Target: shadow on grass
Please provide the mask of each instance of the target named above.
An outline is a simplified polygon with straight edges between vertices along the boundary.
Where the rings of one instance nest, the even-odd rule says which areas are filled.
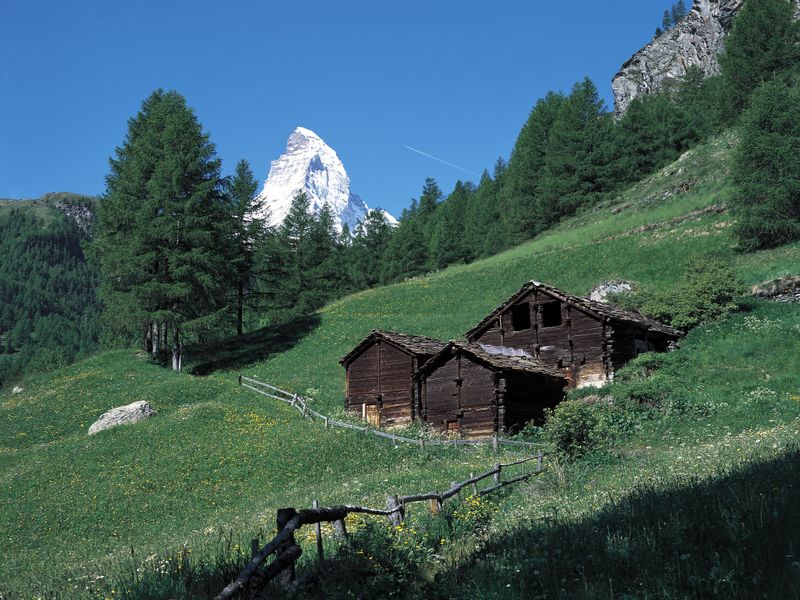
[[[220,370],[233,370],[265,359],[271,355],[287,351],[314,330],[320,324],[320,316],[317,314],[297,316],[280,323],[268,326],[241,336],[228,338],[210,348],[194,349],[192,353],[194,365],[190,369],[190,374],[204,376]]]
[[[420,577],[420,563],[398,553],[397,543],[386,537],[381,545],[356,533],[352,546],[344,547],[317,572],[306,578],[290,598],[348,598],[353,585],[360,587],[360,598],[381,598],[386,589],[398,590],[393,597],[437,599],[463,598],[570,599],[765,598],[800,599],[800,450],[795,449],[779,458],[732,470],[711,481],[686,476],[642,486],[623,499],[607,498],[608,505],[590,518],[577,519],[563,516],[530,522],[504,534],[474,539],[467,548],[464,540],[454,539],[429,552],[442,556],[430,568],[428,577]]]

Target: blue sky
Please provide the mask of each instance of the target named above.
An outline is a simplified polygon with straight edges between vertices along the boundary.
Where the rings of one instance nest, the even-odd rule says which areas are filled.
[[[426,177],[435,177],[446,194],[457,180],[478,178],[405,148],[412,147],[479,174],[500,156],[507,157],[534,101],[552,89],[567,90],[584,75],[592,78],[610,105],[610,80],[627,57],[650,40],[669,1],[652,0],[574,1],[514,0],[498,3],[465,0],[449,2],[406,0],[400,2],[307,0],[303,2],[174,0],[125,2],[5,0],[0,5],[0,197],[37,197],[49,190],[101,194],[110,156],[124,138],[127,120],[136,113],[143,99],[155,88],[175,89],[185,96],[216,145],[227,175],[241,157],[249,161],[259,181],[267,177],[270,161],[282,154],[288,134],[299,124],[314,130],[339,153],[351,178],[351,188],[372,207],[380,206],[397,215],[418,194]]]

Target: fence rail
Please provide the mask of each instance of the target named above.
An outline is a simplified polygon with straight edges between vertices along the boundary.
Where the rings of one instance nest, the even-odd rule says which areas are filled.
[[[240,385],[265,396],[288,403],[299,411],[304,418],[310,417],[323,421],[326,428],[331,427],[353,430],[398,442],[416,445],[423,449],[428,446],[437,446],[482,445],[491,444],[495,449],[499,446],[504,445],[528,448],[535,448],[536,444],[519,440],[513,440],[502,438],[496,435],[490,438],[474,439],[453,439],[455,440],[411,438],[388,433],[368,426],[360,426],[333,419],[310,408],[306,399],[298,395],[253,378],[240,375],[239,380]]]
[[[293,575],[294,564],[303,553],[294,540],[294,532],[305,525],[315,525],[318,556],[322,561],[323,551],[320,522],[332,522],[339,536],[347,536],[344,521],[348,514],[355,513],[368,514],[387,517],[393,525],[400,525],[405,517],[406,506],[414,503],[430,501],[432,514],[438,514],[444,502],[458,495],[465,488],[471,485],[474,495],[485,495],[509,485],[526,480],[542,471],[542,452],[537,455],[505,464],[496,463],[493,468],[461,482],[455,483],[446,491],[424,493],[401,496],[390,494],[387,498],[386,510],[353,505],[337,505],[320,509],[315,499],[313,508],[297,511],[293,508],[281,509],[277,511],[278,534],[262,548],[258,550],[258,541],[253,539],[251,559],[236,579],[227,586],[216,596],[214,600],[228,600],[241,591],[248,591],[251,598],[258,595],[267,583],[279,575],[288,571]],[[536,460],[536,470],[502,481],[501,476],[503,469],[524,464]],[[478,482],[493,477],[493,485],[480,491],[477,487]],[[276,555],[275,559],[259,573],[259,568],[272,553]]]

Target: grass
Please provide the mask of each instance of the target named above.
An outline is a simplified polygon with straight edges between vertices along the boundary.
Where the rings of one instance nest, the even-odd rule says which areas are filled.
[[[451,339],[458,337],[529,279],[539,279],[580,295],[604,279],[625,278],[649,290],[667,290],[691,257],[725,257],[749,284],[798,271],[800,243],[750,255],[737,252],[729,213],[701,210],[728,198],[726,171],[732,138],[724,135],[631,189],[613,203],[567,221],[549,233],[502,254],[392,286],[365,291],[330,304],[316,316],[283,330],[262,330],[191,359],[200,377],[173,374],[128,351],[107,352],[56,372],[25,381],[25,393],[0,397],[0,536],[7,551],[0,558],[0,598],[39,595],[149,598],[206,597],[240,567],[250,537],[271,534],[277,507],[346,502],[382,505],[388,489],[403,493],[437,489],[495,462],[487,450],[394,448],[382,440],[303,422],[291,408],[237,387],[233,368],[312,398],[314,409],[333,415],[342,412],[343,372],[337,361],[374,327]],[[360,577],[389,587],[364,587],[362,597],[380,597],[380,590],[461,597],[700,597],[712,587],[685,588],[685,577],[655,569],[677,547],[672,542],[652,549],[646,571],[663,589],[635,587],[635,573],[622,570],[612,596],[597,547],[624,548],[610,532],[628,531],[628,557],[638,557],[649,536],[673,523],[685,530],[713,523],[696,503],[681,526],[673,514],[640,507],[664,507],[661,498],[690,499],[707,489],[719,508],[736,493],[746,498],[738,515],[750,517],[756,497],[750,473],[762,468],[777,482],[787,475],[800,415],[800,318],[796,307],[756,303],[726,322],[694,330],[665,367],[671,390],[680,390],[680,409],[668,415],[655,409],[635,419],[631,431],[611,446],[572,464],[549,463],[549,470],[534,483],[492,499],[492,513],[434,521],[412,514],[413,534],[362,524],[352,547],[329,548],[330,566],[318,574],[307,551],[301,570],[308,573],[300,589],[312,594],[324,583],[344,588]],[[102,411],[137,400],[148,400],[160,414],[144,423],[86,436],[87,427]],[[719,544],[714,538],[691,552],[695,578],[712,568],[713,557],[705,555]],[[787,536],[794,535],[793,510],[778,509]],[[576,555],[561,569],[555,556],[558,549]],[[733,597],[753,588],[739,585],[721,591]],[[534,572],[548,573],[547,587],[537,587]],[[761,547],[765,561],[774,559],[766,538]],[[548,555],[541,569],[531,548]],[[724,550],[737,560],[745,560],[732,544]],[[758,539],[774,530],[748,527]],[[580,565],[587,577],[565,574]],[[774,584],[791,591],[789,578]]]

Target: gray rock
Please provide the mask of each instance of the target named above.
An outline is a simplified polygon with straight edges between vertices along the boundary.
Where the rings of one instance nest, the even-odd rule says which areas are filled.
[[[156,414],[156,413],[146,401],[138,401],[127,405],[115,408],[101,415],[89,428],[88,434],[92,435],[98,432],[118,425],[131,424],[139,422]]]
[[[633,99],[640,95],[657,92],[681,80],[691,66],[698,66],[707,76],[719,73],[720,67],[718,57],[723,50],[725,37],[732,27],[734,17],[745,0],[695,0],[687,17],[649,43],[625,63],[611,82],[615,100],[615,109],[618,115],[623,113]],[[795,0],[798,4],[796,14],[800,19],[800,0]]]
[[[632,291],[633,286],[630,282],[624,281],[607,281],[597,286],[590,292],[589,299],[596,302],[606,303],[609,294],[614,294],[628,292]]]
[[[23,392],[24,390],[25,389],[21,386],[15,386],[12,390],[12,394],[18,394]]]

